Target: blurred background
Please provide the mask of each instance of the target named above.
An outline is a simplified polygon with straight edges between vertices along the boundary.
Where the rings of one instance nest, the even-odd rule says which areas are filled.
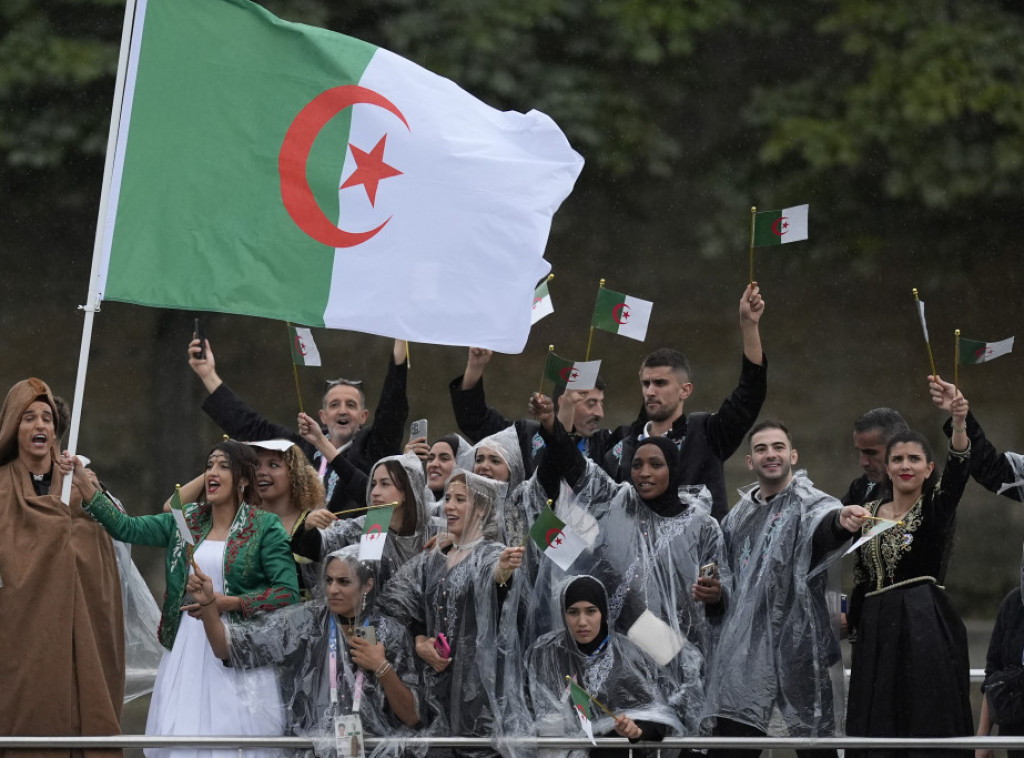
[[[550,343],[564,356],[582,359],[598,284],[655,302],[646,343],[597,332],[591,353],[605,362],[607,427],[630,422],[639,409],[638,365],[657,346],[676,346],[692,360],[696,388],[686,410],[714,410],[734,387],[741,366],[737,306],[748,275],[749,212],[810,203],[810,240],[756,252],[755,274],[768,305],[760,327],[769,364],[769,394],[762,416],[783,420],[793,430],[801,462],[819,487],[839,496],[859,473],[850,427],[862,411],[892,405],[941,447],[941,417],[927,395],[928,357],[910,291],[916,286],[925,302],[936,365],[947,378],[953,371],[955,328],[971,339],[994,341],[1024,332],[1021,302],[1021,205],[1024,171],[1024,6],[992,0],[701,2],[697,0],[433,0],[281,0],[263,5],[286,19],[322,26],[383,46],[451,79],[496,108],[548,112],[587,161],[578,184],[555,218],[548,248],[555,313],[537,324],[522,355],[495,355],[485,377],[488,400],[512,418],[524,415]],[[70,400],[73,395],[108,127],[123,12],[122,0],[3,0],[0,17],[0,388],[33,374]],[[79,448],[133,514],[155,512],[176,483],[195,476],[220,433],[199,409],[205,391],[185,361],[193,314],[106,302],[96,317]],[[971,484],[964,499],[947,587],[979,639],[971,664],[981,667],[988,630],[1001,596],[1018,584],[1024,519],[1020,506]],[[287,333],[282,322],[211,313],[203,317],[222,378],[273,421],[293,425],[297,408]],[[1008,357],[960,370],[961,387],[998,449],[1024,450],[1020,349]],[[339,331],[314,331],[325,366],[298,369],[306,408],[317,405],[324,377],[363,377],[374,399],[392,347],[389,339]],[[411,345],[410,420],[427,417],[432,438],[455,429],[446,386],[465,366],[464,348]],[[158,599],[163,593],[162,552],[138,548],[134,552]],[[751,481],[741,453],[726,467],[730,488]],[[459,271],[451,272],[451,298],[459,297]]]

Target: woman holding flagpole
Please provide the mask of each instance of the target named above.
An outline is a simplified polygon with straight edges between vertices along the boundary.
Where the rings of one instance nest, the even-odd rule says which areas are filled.
[[[78,458],[62,457],[62,470],[70,474],[88,512],[118,541],[166,548],[166,593],[157,637],[167,650],[158,669],[146,729],[148,735],[278,735],[284,733],[280,706],[272,670],[242,672],[226,667],[211,654],[199,617],[200,605],[184,593],[190,567],[201,566],[212,579],[216,594],[210,604],[236,621],[297,602],[299,593],[287,535],[278,517],[254,506],[260,499],[255,489],[257,457],[251,446],[226,439],[213,447],[207,459],[202,498],[177,512],[133,517],[121,512],[94,484]],[[246,707],[238,697],[239,690],[254,683],[264,688],[265,709]],[[172,750],[174,756],[206,756],[214,753],[208,750]],[[162,755],[164,750],[148,750],[149,755]]]
[[[855,587],[850,601],[849,625],[853,653],[847,717],[847,734],[859,736],[912,737],[970,736],[974,729],[969,694],[969,668],[966,629],[961,618],[942,589],[951,550],[957,507],[969,476],[971,447],[966,431],[968,400],[950,386],[939,404],[952,415],[952,434],[946,461],[940,478],[926,437],[913,430],[894,435],[886,447],[887,489],[882,499],[865,505],[876,518],[897,523],[857,549],[854,570]],[[847,756],[864,756],[876,753],[847,750]]]
[[[416,691],[419,683],[408,632],[396,622],[375,612],[377,562],[358,559],[359,545],[351,545],[328,555],[323,563],[318,599],[269,614],[255,623],[226,623],[209,603],[214,596],[212,581],[201,570],[190,577],[187,589],[201,606],[201,616],[213,654],[237,668],[250,669],[276,664],[283,698],[288,733],[312,738],[316,754],[327,755],[334,742],[336,719],[359,718],[365,735],[395,737],[412,736],[420,721]],[[382,744],[373,752],[374,756],[401,752]],[[248,702],[260,703],[265,695],[261,691],[247,693]]]
[[[495,732],[497,664],[496,635],[502,606],[513,572],[521,565],[523,548],[508,548],[496,541],[495,507],[504,490],[496,481],[456,468],[446,486],[445,525],[435,547],[412,558],[387,584],[379,601],[380,612],[393,617],[414,634],[423,683],[423,714],[433,735],[490,736]],[[460,756],[495,755],[494,750],[454,750]]]
[[[608,595],[603,584],[592,576],[569,576],[562,584],[556,598],[562,611],[562,622],[559,628],[541,636],[526,650],[522,685],[514,679],[504,681],[506,702],[514,708],[505,724],[510,731],[541,736],[574,736],[578,734],[580,722],[570,703],[563,698],[567,675],[595,699],[617,715],[612,717],[593,707],[592,733],[599,736],[616,734],[634,741],[659,741],[668,734],[681,734],[684,728],[659,687],[657,665],[628,639],[610,628],[608,617]],[[589,751],[592,757],[625,756],[628,748]]]
[[[295,533],[292,539],[292,550],[300,556],[318,563],[324,556],[344,547],[359,542],[369,520],[373,519],[375,509],[394,503],[385,541],[378,578],[379,590],[410,559],[422,551],[437,529],[428,514],[428,501],[433,498],[426,487],[422,465],[414,454],[385,457],[376,463],[368,476],[342,457],[336,470],[341,471],[339,485],[350,491],[361,488],[361,498],[367,505],[365,514],[340,518],[326,509],[316,510],[306,518],[304,528]],[[308,439],[324,435],[317,424],[305,414],[299,414],[299,432]]]

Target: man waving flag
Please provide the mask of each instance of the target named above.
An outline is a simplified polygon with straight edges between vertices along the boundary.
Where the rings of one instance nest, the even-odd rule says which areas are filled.
[[[134,20],[110,183],[94,285],[100,297],[148,305],[258,315],[306,325],[348,329],[423,342],[480,346],[519,353],[527,340],[534,286],[551,268],[543,258],[552,216],[573,187],[583,163],[554,122],[543,113],[498,112],[451,83],[389,52],[331,31],[282,21],[249,0],[137,0]]]

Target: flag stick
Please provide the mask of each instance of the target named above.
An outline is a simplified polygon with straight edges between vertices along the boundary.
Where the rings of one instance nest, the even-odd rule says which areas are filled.
[[[937,376],[932,350],[930,344],[930,340],[926,339],[926,344],[931,370],[933,376]],[[913,288],[912,292],[914,297],[919,318],[920,320],[920,303],[917,289]]]
[[[892,519],[887,519],[875,516],[864,516],[860,517],[866,520],[876,521],[883,522],[892,522]],[[898,525],[903,525],[904,521],[894,521]]]
[[[378,505],[372,505],[332,512],[336,516],[344,514],[383,508],[390,507],[396,507],[400,504],[396,501]]]
[[[551,353],[553,353],[554,347],[553,345],[549,345],[548,351],[548,355],[545,359],[544,367],[543,365],[539,389],[538,390],[538,394],[542,394],[546,367],[548,359]]]
[[[89,354],[95,313],[99,311],[101,299],[99,284],[104,239],[105,219],[108,209],[113,165],[120,125],[124,88],[135,9],[135,0],[126,2],[111,114],[99,205],[87,304],[79,307],[85,314],[78,369],[72,407],[72,417],[70,421],[68,451],[74,457],[77,447]],[[66,477],[63,482],[60,500],[66,505],[70,505],[72,477]]]
[[[593,319],[590,327],[587,347],[585,361],[589,361],[593,335],[594,333]],[[600,290],[604,288],[606,280],[602,278],[599,283],[599,290],[598,297],[600,297]]]
[[[580,688],[592,702],[605,712],[606,714],[614,719],[618,717],[596,698],[584,689],[581,686]],[[567,682],[571,682],[572,680],[571,676],[566,675]]]
[[[304,409],[297,370],[293,357],[292,366],[293,364],[293,373],[300,411],[300,412],[304,413]],[[292,328],[291,323],[286,321],[286,327],[291,338]]]
[[[960,359],[960,351],[959,346],[960,330],[956,328],[955,333],[954,367],[954,400],[958,390],[958,370]]]
[[[750,283],[754,283],[754,240],[755,230],[756,206],[751,206],[751,223],[750,246],[750,259],[749,263],[750,279]]]

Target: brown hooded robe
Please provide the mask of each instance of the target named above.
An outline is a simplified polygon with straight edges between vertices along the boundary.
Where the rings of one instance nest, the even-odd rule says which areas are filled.
[[[106,531],[83,510],[74,490],[71,508],[60,502],[62,475],[54,464],[50,495],[36,496],[28,468],[18,458],[18,431],[23,413],[37,399],[55,407],[48,385],[34,377],[13,385],[0,411],[0,644],[0,736],[98,736],[119,734],[124,682],[124,639],[120,580],[112,542]],[[39,756],[82,755],[82,751],[30,750],[0,751],[0,758]],[[106,755],[120,755],[120,751],[87,751],[90,758]],[[50,458],[56,462],[58,441],[53,441]]]

